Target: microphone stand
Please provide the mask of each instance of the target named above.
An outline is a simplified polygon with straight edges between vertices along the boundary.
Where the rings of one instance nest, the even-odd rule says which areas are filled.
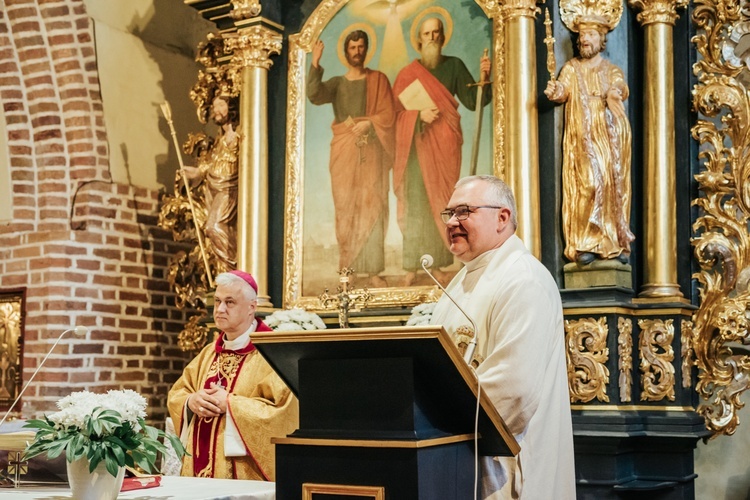
[[[452,297],[427,268],[431,267],[434,261],[432,256],[428,254],[424,254],[420,259],[421,266],[425,272],[443,292],[468,320],[471,324],[473,329],[473,335],[467,346],[467,349],[464,355],[464,360],[470,365],[476,348],[477,340],[477,334],[478,330],[474,321],[461,307]]]
[[[0,427],[4,423],[31,383],[54,349],[66,334],[70,332],[75,332],[76,336],[82,336],[86,334],[88,330],[85,326],[77,326],[76,327],[63,331],[34,372],[17,397],[16,397],[11,406],[0,421]]]

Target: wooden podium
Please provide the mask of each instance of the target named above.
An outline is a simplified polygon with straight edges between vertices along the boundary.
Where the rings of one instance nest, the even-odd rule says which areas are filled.
[[[440,326],[424,327],[370,328],[254,333],[252,342],[297,396],[300,404],[300,428],[288,437],[276,439],[276,494],[278,500],[368,499],[397,500],[472,499],[474,484],[474,437],[478,388],[476,378],[445,331]],[[516,455],[520,448],[486,395],[481,392],[478,422],[480,455]]]

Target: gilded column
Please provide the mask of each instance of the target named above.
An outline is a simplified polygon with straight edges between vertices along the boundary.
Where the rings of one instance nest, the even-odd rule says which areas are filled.
[[[628,4],[632,9],[640,10],[637,19],[644,28],[644,55],[645,59],[644,84],[644,181],[645,187],[644,200],[644,247],[646,251],[644,269],[645,282],[639,294],[640,298],[682,297],[677,280],[676,238],[675,159],[674,112],[673,31],[674,24],[678,16],[676,10],[686,5],[688,0],[629,0]]]
[[[507,49],[505,53],[505,160],[507,180],[516,197],[519,225],[516,233],[523,240],[527,247],[537,258],[541,257],[538,134],[535,28],[535,16],[538,11],[533,0],[506,0],[500,8],[501,21],[505,23],[505,34],[504,45]]]
[[[239,75],[241,83],[239,132],[241,137],[239,168],[237,244],[237,267],[251,273],[258,282],[258,306],[271,307],[268,291],[268,172],[267,80],[268,72],[272,64],[270,56],[281,52],[283,27],[261,17],[234,22],[238,29],[236,34],[225,35],[227,47],[233,51],[231,65]],[[259,3],[255,9],[253,4],[236,12],[240,14],[259,13]]]

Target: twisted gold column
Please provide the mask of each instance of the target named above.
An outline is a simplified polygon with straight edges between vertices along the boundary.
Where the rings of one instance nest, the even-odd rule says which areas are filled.
[[[507,180],[516,198],[519,224],[516,232],[536,258],[541,258],[539,172],[537,96],[535,33],[534,21],[537,10],[533,0],[507,0],[500,9],[502,22],[506,23],[505,30],[505,98],[505,150]]]
[[[258,305],[263,308],[272,306],[268,292],[268,166],[267,83],[268,69],[273,65],[269,55],[281,53],[283,27],[262,18],[256,18],[235,23],[238,28],[236,37],[227,37],[227,46],[233,49],[232,65],[241,77],[240,120],[239,132],[241,137],[239,168],[237,246],[237,267],[251,273],[258,283]]]
[[[687,0],[629,0],[629,6],[641,11],[636,18],[644,28],[644,53],[645,57],[644,100],[645,114],[643,118],[644,128],[644,247],[646,251],[644,267],[644,281],[639,296],[645,298],[670,297],[682,297],[677,280],[676,237],[675,154],[674,119],[673,35],[674,22],[677,18],[676,9],[687,5]]]

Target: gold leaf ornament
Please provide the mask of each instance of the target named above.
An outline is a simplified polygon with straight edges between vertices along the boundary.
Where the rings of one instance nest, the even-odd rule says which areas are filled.
[[[609,32],[618,24],[623,13],[623,4],[622,0],[560,0],[560,16],[564,24],[572,31],[578,33],[582,25],[591,24],[595,24],[605,26]]]

